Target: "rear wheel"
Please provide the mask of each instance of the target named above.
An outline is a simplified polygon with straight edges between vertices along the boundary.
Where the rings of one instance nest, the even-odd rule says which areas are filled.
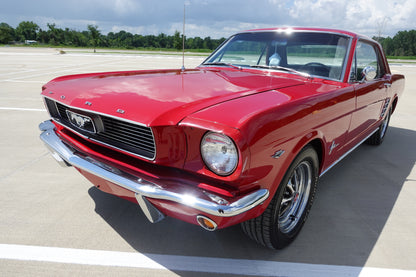
[[[319,161],[315,150],[311,147],[305,147],[292,163],[279,186],[277,191],[269,205],[263,214],[258,217],[242,223],[242,229],[252,239],[263,245],[273,249],[280,249],[286,246],[293,241],[301,229],[306,219],[311,207],[315,194],[318,175]]]
[[[380,145],[383,141],[387,131],[390,119],[391,113],[391,107],[386,114],[385,117],[382,122],[377,131],[368,139],[367,139],[366,143],[372,145]]]

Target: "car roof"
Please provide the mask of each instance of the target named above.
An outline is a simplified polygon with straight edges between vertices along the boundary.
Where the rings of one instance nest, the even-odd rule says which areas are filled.
[[[306,32],[304,31],[311,32],[312,32],[335,33],[344,35],[355,38],[362,38],[368,40],[372,40],[372,39],[366,36],[356,33],[349,31],[338,29],[325,28],[305,27],[292,27],[289,26],[285,27],[266,28],[258,29],[252,29],[241,32],[239,33],[252,32]]]

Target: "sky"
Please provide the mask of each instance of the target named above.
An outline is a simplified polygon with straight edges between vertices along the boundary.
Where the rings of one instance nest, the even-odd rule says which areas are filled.
[[[185,6],[186,29],[185,33],[187,37],[206,37],[217,38],[226,37],[243,30],[258,28],[290,26],[323,27],[349,30],[372,37],[380,35],[392,37],[399,31],[416,29],[416,0],[385,1],[381,0],[65,0],[0,0],[0,22],[4,22],[15,28],[22,21],[32,21],[39,25],[41,29],[47,30],[47,23],[53,23],[60,28],[68,28],[80,31],[87,30],[87,24],[97,25],[102,34],[124,30],[134,34],[155,35],[162,33],[173,35],[176,30],[182,33],[183,11]]]

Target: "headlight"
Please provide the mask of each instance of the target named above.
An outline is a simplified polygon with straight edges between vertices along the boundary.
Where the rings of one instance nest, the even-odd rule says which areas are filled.
[[[238,152],[236,147],[233,142],[228,136],[218,133],[209,132],[205,134],[201,142],[201,154],[204,161],[206,165],[210,170],[219,175],[223,176],[230,175],[235,169],[237,165],[238,161]]]

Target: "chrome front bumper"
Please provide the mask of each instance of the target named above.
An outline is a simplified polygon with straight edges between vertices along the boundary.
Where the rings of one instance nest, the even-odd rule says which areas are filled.
[[[44,142],[54,158],[63,166],[68,166],[72,165],[124,188],[135,193],[135,196],[144,213],[150,221],[154,223],[163,219],[164,215],[146,199],[148,198],[172,201],[195,209],[207,214],[222,217],[230,217],[238,215],[247,211],[255,207],[265,201],[269,195],[268,189],[260,189],[240,198],[235,201],[230,203],[222,204],[199,197],[194,196],[200,194],[200,189],[196,188],[192,188],[185,194],[167,190],[157,184],[132,175],[119,169],[96,160],[91,157],[82,155],[73,151],[72,149],[62,142],[55,132],[55,125],[49,120],[40,124],[38,128],[42,131],[40,138]]]

